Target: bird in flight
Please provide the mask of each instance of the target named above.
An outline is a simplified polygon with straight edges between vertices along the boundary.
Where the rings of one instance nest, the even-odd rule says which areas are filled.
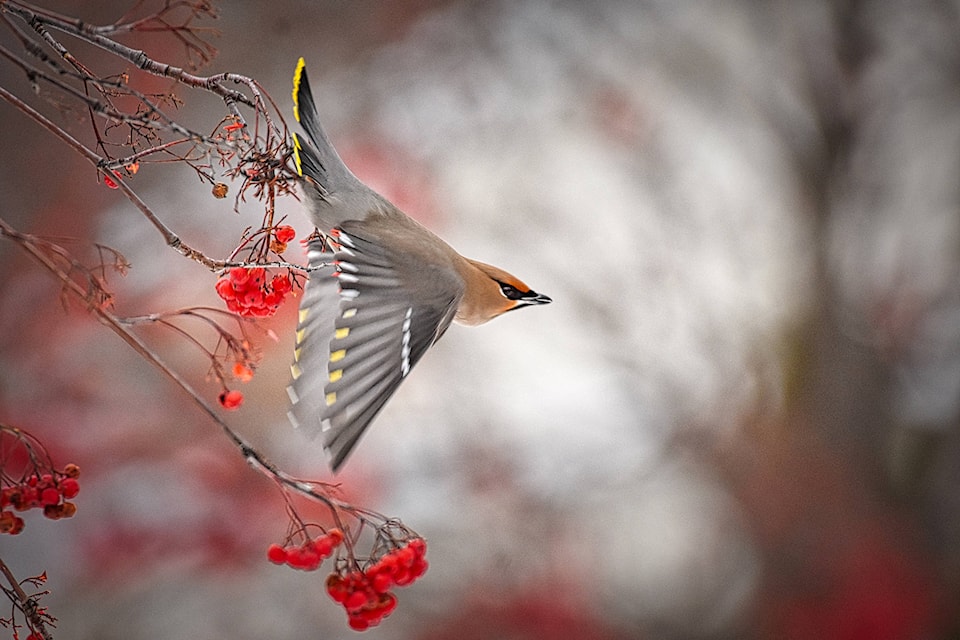
[[[293,89],[294,115],[306,133],[307,141],[293,133],[294,159],[311,220],[322,234],[307,246],[311,271],[300,306],[292,373],[290,420],[312,435],[319,431],[333,471],[338,471],[362,434],[424,353],[442,336],[452,322],[470,326],[482,324],[510,310],[552,302],[550,298],[534,291],[522,281],[502,269],[461,256],[445,242],[360,181],[342,162],[321,124],[306,73],[305,62],[301,57],[295,71]]]

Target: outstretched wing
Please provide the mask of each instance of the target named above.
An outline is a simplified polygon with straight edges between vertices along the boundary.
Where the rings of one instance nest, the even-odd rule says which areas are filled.
[[[293,372],[291,420],[298,426],[322,430],[324,447],[330,452],[333,471],[338,470],[367,427],[425,352],[449,327],[463,292],[463,283],[457,275],[432,272],[424,275],[431,285],[414,290],[404,286],[396,266],[398,256],[391,256],[386,249],[363,235],[362,222],[334,229],[330,238],[335,250],[332,255],[323,253],[318,243],[310,248],[310,262],[331,261],[332,266],[312,272],[301,307]]]

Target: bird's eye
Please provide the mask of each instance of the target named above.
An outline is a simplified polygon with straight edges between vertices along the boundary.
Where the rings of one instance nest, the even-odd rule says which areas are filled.
[[[513,300],[517,300],[522,298],[523,294],[513,286],[509,284],[505,283],[500,283],[501,291],[506,298]]]

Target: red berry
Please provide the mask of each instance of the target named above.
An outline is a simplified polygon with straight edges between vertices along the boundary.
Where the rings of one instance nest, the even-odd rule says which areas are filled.
[[[249,289],[241,295],[237,296],[238,301],[243,305],[249,307],[257,306],[263,299],[263,292],[257,288]]]
[[[289,292],[292,288],[292,283],[288,275],[276,275],[271,281],[272,289],[276,292],[282,294]]]
[[[426,541],[422,538],[415,538],[410,540],[407,546],[409,548],[413,551],[416,556],[421,556],[425,555],[426,551]]]
[[[333,543],[328,536],[324,535],[313,541],[313,547],[316,553],[322,557],[325,558],[331,555],[334,547]]]
[[[220,297],[225,300],[231,300],[235,298],[235,291],[229,279],[225,278],[220,278],[215,285],[215,289]]]
[[[248,272],[250,283],[258,286],[264,282],[265,278],[266,270],[262,267],[254,267],[250,269],[249,268]]]
[[[279,293],[275,291],[271,291],[264,296],[263,299],[264,304],[268,307],[278,307],[282,303],[283,299],[283,294]]]
[[[249,270],[243,267],[235,267],[230,269],[229,274],[230,281],[234,284],[238,285],[242,285],[246,284],[250,277],[250,273]]]
[[[381,558],[377,563],[378,569],[391,574],[395,573],[398,567],[397,558],[391,553]]]
[[[252,369],[243,362],[237,362],[233,364],[232,372],[234,377],[242,382],[247,382],[251,380],[254,374]]]
[[[42,490],[40,497],[40,504],[43,506],[55,505],[59,503],[61,495],[59,491],[56,488],[50,487]]]
[[[380,596],[380,601],[377,606],[378,610],[383,618],[391,614],[396,607],[398,602],[396,597],[391,593],[385,593]]]
[[[343,603],[345,608],[348,610],[357,610],[365,606],[368,602],[368,595],[360,590],[351,592]]]
[[[12,528],[16,517],[14,513],[9,511],[0,511],[0,533],[7,533]]]
[[[224,390],[219,397],[219,401],[224,408],[231,410],[238,408],[243,403],[243,395],[240,391],[234,390]]]
[[[414,580],[422,576],[426,571],[428,567],[428,562],[421,558],[417,558],[409,569],[412,580]]]
[[[412,583],[414,579],[410,570],[406,568],[400,568],[393,574],[393,581],[398,586],[406,586]]]
[[[279,226],[275,231],[275,236],[278,242],[287,243],[291,241],[295,238],[296,234],[295,230],[291,226]]]
[[[5,521],[4,517],[0,517],[0,532],[5,532],[14,535],[20,534],[24,527],[24,520],[20,517],[15,515],[10,512],[3,512],[3,515],[9,514],[9,518]]]
[[[386,593],[393,585],[393,581],[387,573],[380,572],[371,576],[370,583],[373,590],[380,594]]]
[[[338,528],[332,528],[326,532],[326,536],[330,539],[334,546],[334,547],[338,546],[344,540],[344,535],[342,531]]]
[[[281,545],[274,543],[269,546],[267,550],[267,556],[269,561],[275,564],[283,564],[286,559],[287,552]]]
[[[56,504],[45,505],[43,510],[44,516],[50,519],[56,520],[63,517],[63,511],[60,504]]]
[[[319,567],[321,560],[320,556],[311,548],[307,547],[299,547],[288,549],[286,553],[286,563],[293,568],[308,571],[314,570]]]
[[[19,505],[15,505],[17,509],[23,511],[39,505],[39,493],[35,487],[31,486],[21,486],[21,496]]]
[[[303,564],[302,568],[305,570],[310,571],[316,570],[320,565],[323,559],[323,557],[310,547],[301,548],[300,553]]]
[[[326,588],[329,596],[337,603],[342,604],[345,602],[349,594],[346,584],[342,577],[337,574],[330,574],[327,579]]]
[[[351,615],[348,619],[348,624],[350,628],[356,631],[362,631],[367,629],[370,627],[370,623],[365,619],[359,616],[355,616]]]
[[[415,558],[416,554],[415,550],[408,546],[393,552],[393,553],[397,559],[398,566],[410,568]]]
[[[71,499],[75,497],[79,492],[79,484],[76,479],[67,477],[60,482],[60,490],[64,498]]]

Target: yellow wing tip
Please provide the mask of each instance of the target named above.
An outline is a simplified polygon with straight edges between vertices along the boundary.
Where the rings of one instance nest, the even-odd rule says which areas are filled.
[[[294,114],[297,121],[300,122],[298,95],[301,81],[305,68],[305,61],[303,57],[300,57],[297,64],[294,75],[292,94],[294,106]]]
[[[302,148],[299,137],[296,133],[292,133],[293,144],[293,151],[295,166],[298,176],[303,176],[302,162],[300,152]],[[303,322],[306,316],[305,314],[301,313],[301,317],[300,322]]]

